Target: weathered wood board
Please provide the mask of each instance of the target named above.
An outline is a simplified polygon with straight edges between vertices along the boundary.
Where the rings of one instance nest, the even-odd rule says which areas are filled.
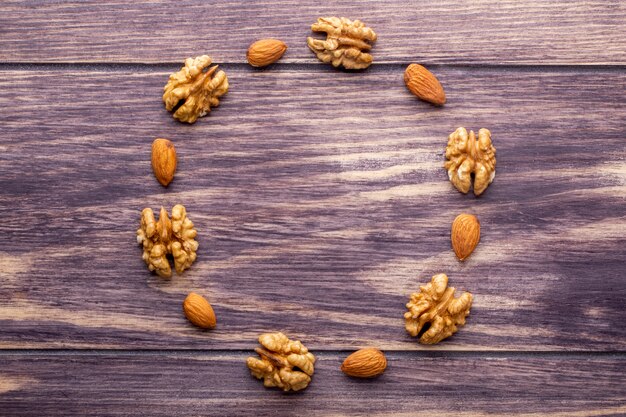
[[[615,416],[626,415],[626,249],[626,8],[623,2],[456,1],[323,3],[274,0],[267,2],[1,2],[0,11],[0,416],[53,415],[289,415]],[[148,273],[135,239],[141,208],[184,204],[199,231],[199,259],[185,274],[166,281]],[[406,334],[402,317],[409,294],[437,272],[446,272],[457,289],[471,291],[476,299],[465,328],[437,346],[422,346]],[[163,108],[161,96],[168,74],[179,69],[184,58],[208,52],[228,75],[231,89],[215,112],[191,126],[178,123]],[[318,357],[313,384],[295,396],[266,389],[249,375],[244,363],[260,333],[277,329],[303,341]],[[311,22],[327,14],[363,19],[378,32],[374,66],[363,72],[342,72],[319,63],[305,45]],[[497,153],[496,180],[481,197],[460,194],[451,186],[442,167],[448,134],[458,127],[491,129]],[[449,102],[441,109],[416,100],[405,88],[401,75],[409,62],[427,63],[444,85]],[[337,369],[348,352],[368,344],[385,349],[390,365],[384,376],[372,381],[354,381]],[[465,263],[458,262],[450,246],[450,223],[461,211],[477,214],[482,226],[480,245]],[[166,190],[157,183],[150,169],[150,144],[158,136],[175,142],[180,162],[175,180]],[[268,36],[282,38],[290,47],[281,62],[261,71],[245,65],[245,50],[251,41]],[[216,311],[219,326],[209,333],[192,327],[182,315],[181,301],[192,289],[207,296]]]
[[[403,331],[402,316],[408,295],[437,272],[448,272],[452,284],[477,296],[468,327],[438,349],[537,350],[571,349],[614,350],[626,346],[623,276],[626,215],[623,122],[626,111],[621,103],[623,88],[606,89],[605,83],[624,87],[626,75],[612,71],[545,72],[462,69],[441,69],[440,76],[449,88],[450,105],[440,110],[411,98],[396,71],[376,70],[361,74],[303,70],[258,71],[236,68],[229,70],[232,90],[213,114],[192,126],[176,123],[158,101],[166,72],[68,70],[63,74],[37,70],[9,71],[0,84],[5,111],[2,191],[0,195],[3,235],[12,245],[1,254],[7,278],[0,310],[4,330],[3,347],[244,348],[262,331],[280,327],[305,339],[316,349],[349,348],[355,344],[376,344],[388,349],[422,349]],[[185,204],[200,233],[199,259],[189,271],[167,282],[148,273],[134,238],[141,208]],[[447,134],[459,126],[491,128],[498,157],[496,181],[481,198],[456,192],[442,167]],[[465,211],[477,214],[482,223],[482,243],[466,263],[458,262],[450,248],[449,231],[452,218]],[[154,180],[149,163],[150,142],[157,136],[170,137],[177,146],[180,163],[175,181],[165,190]],[[205,292],[217,310],[220,326],[207,336],[190,327],[180,313],[182,298],[191,289]],[[563,94],[574,81],[580,88]],[[80,95],[74,95],[76,82],[81,83]]]
[[[174,3],[159,1],[90,1],[81,2],[2,1],[0,8],[0,62],[93,62],[149,63],[180,62],[186,57],[208,53],[219,63],[245,62],[245,52],[251,42],[261,38],[271,37],[283,39],[290,47],[282,61],[320,65],[306,45],[306,37],[314,35],[309,29],[318,17],[339,16],[362,20],[377,32],[378,38],[373,50],[377,63],[415,61],[431,64],[547,64],[626,65],[625,32],[626,6],[622,0],[606,1],[477,0],[469,2],[461,0],[393,1],[341,1],[325,2],[309,0],[295,2],[288,0],[256,1],[178,1]]]
[[[626,383],[624,358],[571,356],[517,357],[460,355],[456,356],[423,356],[416,352],[389,354],[389,369],[376,380],[355,380],[344,375],[338,370],[344,354],[319,354],[314,379],[306,391],[288,394],[263,388],[262,382],[250,376],[245,364],[246,353],[215,352],[214,354],[142,353],[58,355],[54,354],[4,355],[0,360],[0,408],[12,416],[31,416],[34,410],[45,416],[135,415],[170,416],[177,415],[280,416],[391,416],[406,417],[418,415],[440,416],[483,417],[495,415],[524,417],[623,416],[626,412]]]

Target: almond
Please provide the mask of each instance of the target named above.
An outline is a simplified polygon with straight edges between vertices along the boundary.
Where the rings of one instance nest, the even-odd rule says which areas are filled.
[[[457,257],[462,261],[469,257],[476,247],[480,239],[480,224],[478,220],[474,215],[468,214],[460,214],[455,219],[452,225],[451,234],[451,239],[452,247]]]
[[[379,350],[375,348],[365,348],[357,351],[348,356],[344,361],[340,369],[346,374],[353,377],[367,378],[376,376],[382,374],[386,368],[387,362],[384,354]]]
[[[404,75],[404,80],[408,89],[415,95],[422,100],[426,101],[439,106],[445,104],[446,98],[443,88],[437,78],[429,71],[424,67],[418,64],[410,64],[407,68]]]
[[[199,327],[206,329],[213,329],[216,325],[216,318],[213,309],[207,300],[197,293],[191,292],[186,298],[183,303],[183,308],[185,315],[190,322]]]
[[[176,170],[177,162],[176,152],[174,145],[170,140],[161,138],[156,138],[152,145],[152,158],[151,156],[152,167],[156,178],[163,186],[167,186],[173,179]]]
[[[275,39],[262,39],[251,44],[247,52],[248,63],[254,67],[265,67],[279,60],[287,49],[287,45],[282,41]]]

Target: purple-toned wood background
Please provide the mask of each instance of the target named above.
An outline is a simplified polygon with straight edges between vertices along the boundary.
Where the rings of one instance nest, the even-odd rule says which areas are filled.
[[[459,1],[387,2],[269,2],[1,2],[0,13],[0,415],[130,415],[169,416],[208,415],[463,415],[587,416],[626,415],[626,94],[626,6],[621,2]],[[199,231],[199,259],[184,275],[165,281],[147,272],[134,236],[141,208],[184,204]],[[409,294],[437,272],[446,272],[454,286],[476,296],[467,327],[435,347],[421,346],[404,331],[402,316]],[[306,391],[291,396],[266,389],[248,373],[244,363],[260,332],[276,330],[302,340],[319,357],[313,383]],[[218,109],[192,126],[177,123],[162,107],[162,86],[186,57],[209,53],[228,75],[231,87]],[[378,33],[373,66],[362,72],[343,72],[319,63],[304,42],[316,17],[332,15],[362,19]],[[456,192],[442,167],[446,136],[459,126],[491,129],[498,160],[496,180],[480,198]],[[425,64],[440,78],[449,99],[440,109],[417,100],[403,87],[402,72],[411,61]],[[338,365],[350,351],[370,344],[386,350],[390,366],[376,381],[358,381],[343,376]],[[476,214],[482,223],[481,243],[468,261],[458,263],[448,243],[450,223],[461,211]],[[150,168],[150,144],[155,137],[166,137],[175,142],[180,161],[175,181],[166,190],[155,181]],[[180,303],[191,290],[207,295],[217,314],[218,328],[208,333],[192,327],[183,316]],[[282,38],[290,47],[280,62],[262,71],[245,65],[245,50],[252,41],[265,37]]]

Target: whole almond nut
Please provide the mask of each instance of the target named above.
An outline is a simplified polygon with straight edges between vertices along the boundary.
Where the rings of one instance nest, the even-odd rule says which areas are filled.
[[[156,138],[152,145],[152,154],[151,158],[152,166],[156,178],[163,186],[167,186],[173,179],[176,170],[177,162],[176,152],[174,145],[170,140],[161,138]]]
[[[216,325],[216,318],[213,309],[207,300],[197,293],[191,292],[186,298],[183,303],[183,308],[185,315],[189,321],[200,328],[209,329],[213,329]]]
[[[462,261],[469,257],[476,247],[480,239],[480,224],[478,220],[474,215],[468,214],[459,214],[453,222],[451,232],[451,239],[452,247],[457,257]]]
[[[344,361],[340,369],[346,374],[353,377],[366,378],[377,376],[383,373],[386,369],[387,363],[385,355],[379,350],[375,348],[365,348],[357,351],[348,356]]]
[[[287,49],[287,45],[282,41],[275,39],[262,39],[251,44],[247,52],[247,59],[249,64],[254,67],[264,67],[273,63],[280,59]]]
[[[446,98],[443,88],[437,78],[429,71],[424,67],[418,64],[410,64],[405,71],[404,80],[408,89],[415,95],[422,100],[426,101],[439,106],[445,104]]]

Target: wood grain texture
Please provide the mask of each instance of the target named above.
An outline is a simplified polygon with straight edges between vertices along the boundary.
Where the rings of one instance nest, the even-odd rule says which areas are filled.
[[[449,98],[442,110],[415,100],[402,84],[402,66],[385,66],[362,73],[344,73],[324,67],[277,67],[265,72],[242,66],[224,66],[232,87],[213,114],[192,126],[177,123],[163,108],[160,93],[173,65],[155,70],[128,66],[106,71],[65,68],[4,71],[0,80],[1,131],[0,136],[0,279],[1,348],[153,348],[248,349],[260,332],[279,329],[301,339],[313,350],[351,349],[356,345],[376,345],[389,350],[621,350],[626,347],[624,270],[626,235],[625,73],[613,70],[551,70],[440,68],[437,72]],[[184,203],[199,232],[199,258],[190,270],[168,282],[149,274],[134,239],[141,208]],[[402,316],[408,295],[437,272],[446,272],[456,288],[473,292],[476,300],[466,327],[448,341],[427,349],[405,334]],[[447,135],[459,126],[491,129],[498,160],[496,180],[480,198],[455,192],[442,166]],[[481,243],[467,262],[459,263],[449,245],[450,222],[461,212],[476,213],[482,224]],[[149,146],[155,137],[167,137],[176,143],[180,163],[174,182],[165,190],[152,177]],[[207,334],[187,324],[180,308],[186,294],[193,290],[206,295],[214,307],[219,328]]]
[[[626,32],[623,27],[626,19],[626,4],[622,1],[567,1],[515,0],[445,1],[336,1],[332,2],[276,0],[268,1],[192,1],[175,2],[153,1],[129,2],[124,1],[50,2],[26,1],[4,1],[0,3],[0,62],[90,62],[181,63],[187,57],[208,53],[220,63],[245,62],[245,52],[250,43],[260,38],[275,37],[287,42],[289,49],[281,62],[320,64],[306,46],[306,37],[311,35],[310,26],[320,16],[342,16],[362,20],[377,31],[379,38],[373,50],[375,62],[474,64],[626,64]]]
[[[4,355],[0,357],[0,408],[5,417],[38,415],[55,416],[77,415],[222,416],[254,415],[259,416],[390,416],[407,417],[416,415],[473,417],[500,416],[534,417],[623,416],[626,412],[626,363],[623,358],[549,357],[545,358],[469,357],[424,357],[417,354],[388,354],[389,367],[383,375],[373,380],[358,380],[346,376],[338,370],[345,354],[318,354],[313,382],[305,391],[289,394],[264,388],[261,382],[251,377],[245,363],[247,352],[204,355],[157,354],[79,355]]]
[[[626,2],[615,1],[457,0],[408,2],[181,1],[101,2],[0,1],[0,416],[100,415],[193,416],[205,415],[416,416],[484,417],[494,415],[538,417],[626,416],[626,286],[626,124]],[[199,260],[184,275],[165,281],[147,272],[134,237],[141,208],[185,204],[200,234]],[[420,346],[404,332],[402,316],[409,293],[437,272],[446,272],[456,288],[473,292],[475,301],[466,328],[435,347]],[[162,108],[161,93],[168,74],[178,69],[185,57],[209,53],[229,75],[231,90],[213,114],[192,126],[179,124]],[[314,379],[308,390],[291,396],[263,388],[243,364],[261,332],[279,330],[303,341],[318,357]],[[360,19],[376,29],[375,65],[361,73],[335,71],[317,60],[304,43],[316,18],[328,14]],[[447,135],[459,126],[491,129],[498,160],[496,180],[481,198],[461,195],[450,185],[442,165]],[[426,63],[444,84],[449,102],[441,110],[416,100],[405,88],[401,75],[409,62]],[[352,350],[369,345],[385,348],[389,363],[386,373],[374,381],[356,381],[340,373],[339,364]],[[476,214],[483,225],[480,245],[464,264],[457,261],[449,243],[450,223],[461,211]],[[167,190],[155,182],[150,165],[150,146],[155,136],[173,139],[179,155],[178,175]],[[282,60],[265,71],[245,65],[245,51],[252,40],[278,36],[290,46]],[[190,290],[208,296],[217,314],[218,328],[208,333],[191,326],[182,315],[182,301]]]

